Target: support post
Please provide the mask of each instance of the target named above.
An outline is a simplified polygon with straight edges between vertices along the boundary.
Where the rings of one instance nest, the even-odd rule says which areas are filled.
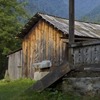
[[[73,57],[73,47],[72,49],[71,44],[75,43],[74,42],[74,17],[75,19],[74,12],[74,0],[69,0],[69,56],[68,60],[69,62],[69,67],[70,65],[71,69],[74,69],[74,65],[73,65],[74,63],[73,60],[74,62]]]
[[[69,44],[72,45],[70,44],[74,43],[74,16],[75,18],[74,13],[74,0],[69,0]]]

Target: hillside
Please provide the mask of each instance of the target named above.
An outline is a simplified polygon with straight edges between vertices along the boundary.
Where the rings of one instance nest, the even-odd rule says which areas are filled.
[[[75,7],[76,5],[76,14],[77,18],[81,19],[83,16],[89,13],[95,8],[99,5],[100,5],[100,0],[75,0],[76,2]]]
[[[61,17],[68,17],[68,3],[66,3],[65,5],[64,0],[60,1],[62,0],[29,0],[29,5],[28,3],[27,9],[31,14],[32,15],[33,15],[37,12],[41,12],[50,14],[55,15]]]
[[[91,12],[83,17],[83,20],[90,21],[88,22],[93,22],[100,23],[100,5],[96,7],[91,11]]]
[[[68,18],[68,0],[28,0],[28,4],[26,8],[27,8],[28,11],[31,15],[32,16],[37,12],[42,12],[54,15],[61,17]],[[100,4],[100,0],[75,0],[75,5],[76,15],[76,19],[80,19],[84,16],[89,13],[96,7]]]

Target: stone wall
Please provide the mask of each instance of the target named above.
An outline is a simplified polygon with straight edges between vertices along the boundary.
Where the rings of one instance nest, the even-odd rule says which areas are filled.
[[[65,92],[71,92],[87,95],[91,95],[100,94],[100,77],[76,77],[78,78],[74,77],[75,78],[70,77],[72,78],[63,78],[62,86],[62,90]]]

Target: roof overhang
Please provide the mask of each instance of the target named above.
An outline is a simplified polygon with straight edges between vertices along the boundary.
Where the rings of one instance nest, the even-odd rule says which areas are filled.
[[[12,51],[6,55],[8,56],[6,57],[9,57],[9,55],[13,54],[22,50],[22,48],[19,48],[19,49]]]
[[[42,18],[39,14],[38,12],[37,14],[34,14],[36,15],[32,17],[26,25],[25,23],[25,25],[22,29],[17,35],[17,37],[22,38],[24,38],[25,35],[28,34],[28,33],[32,28],[38,21],[38,20]]]
[[[47,22],[51,25],[55,27],[55,28],[63,33],[63,35],[68,35],[69,33],[68,29],[69,25],[69,20],[62,18],[61,18],[54,16],[41,13],[36,13],[38,14],[35,14],[23,28],[17,36],[18,37],[23,39],[29,32],[38,22],[38,21],[42,19],[43,20]],[[99,35],[100,31],[100,25],[91,23],[87,23],[78,21],[75,21],[75,36],[77,36],[85,38],[85,37],[96,39],[100,39],[100,33]]]

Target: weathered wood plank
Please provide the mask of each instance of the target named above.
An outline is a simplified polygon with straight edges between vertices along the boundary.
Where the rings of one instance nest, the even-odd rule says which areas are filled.
[[[63,59],[62,55],[63,57],[62,52],[63,52],[62,49],[63,44],[62,46],[63,43],[61,39],[60,40],[60,64],[62,64],[63,60]],[[61,33],[60,36],[62,36]]]
[[[57,54],[56,58],[57,62],[57,66],[59,66],[59,34],[57,34],[57,48],[56,46],[57,50]]]
[[[33,63],[37,63],[42,61],[45,60],[50,60],[52,62],[53,66],[58,66],[60,65],[60,61],[62,58],[62,64],[64,61],[63,62],[64,58],[63,55],[65,51],[65,45],[67,44],[63,44],[63,40],[61,39],[60,38],[62,33],[52,26],[43,20],[40,20],[36,26],[31,29],[28,35],[27,34],[23,40],[23,52],[24,56],[23,63],[24,63],[23,72],[24,76],[26,76],[31,73],[32,75],[29,76],[33,76],[32,71],[34,74],[34,71],[32,67]]]
[[[77,67],[80,66],[91,64],[95,65],[93,64],[99,64],[100,62],[100,44],[99,46],[97,42],[97,46],[96,44],[94,45],[90,44],[92,45],[81,46],[83,47],[77,47],[73,48],[73,53],[74,57],[73,55],[74,62],[73,65]]]
[[[46,35],[47,35],[45,21],[44,24],[44,43],[43,44],[44,48],[43,46],[44,50],[44,60],[46,60],[46,37],[47,39]]]
[[[48,27],[49,29],[48,25],[45,25],[45,29],[46,37],[45,35],[46,41],[46,59],[49,60],[49,56],[48,58],[49,54],[48,55],[49,52],[49,47],[48,49],[49,42],[48,44],[49,38],[47,31],[48,33]]]
[[[38,32],[38,36],[39,40],[38,43],[39,41],[38,46],[39,51],[38,49],[39,57],[39,62],[43,61],[42,60],[40,54],[41,56],[41,33],[40,29],[41,31],[40,27],[41,27],[39,23]]]
[[[93,41],[87,41],[74,43],[70,46],[73,47],[80,47],[87,46],[96,45],[100,45],[100,40],[93,40],[95,41],[91,40]]]
[[[61,78],[70,71],[70,69],[67,63],[63,65],[58,67],[52,72],[47,75],[43,78],[37,82],[31,87],[28,89],[33,89],[31,90],[40,92],[42,91],[54,83]]]
[[[74,8],[75,10],[74,5],[75,5],[74,0],[69,0],[69,44],[75,43],[74,42],[74,19],[75,17],[74,12]]]
[[[54,27],[51,27],[50,33],[51,35],[51,41],[52,49],[51,47],[52,52],[51,56],[53,64],[54,66],[54,34],[53,36],[54,31]]]
[[[9,76],[11,80],[15,80],[21,78],[22,78],[22,50],[18,51],[14,53],[9,55],[8,58],[9,58],[8,61],[8,70]]]
[[[100,70],[100,63],[98,64],[90,64],[81,66],[74,69],[76,71],[94,71],[95,73],[95,71],[99,72]]]
[[[75,26],[74,24],[75,20],[74,22],[75,18],[75,15],[74,14],[75,8],[74,7],[75,3],[74,0],[69,0],[69,46],[71,47],[71,46],[74,42],[74,30]],[[68,57],[69,61],[69,65],[72,69],[73,65],[73,50],[74,49],[70,48],[69,48],[69,57],[68,55],[69,59]]]

